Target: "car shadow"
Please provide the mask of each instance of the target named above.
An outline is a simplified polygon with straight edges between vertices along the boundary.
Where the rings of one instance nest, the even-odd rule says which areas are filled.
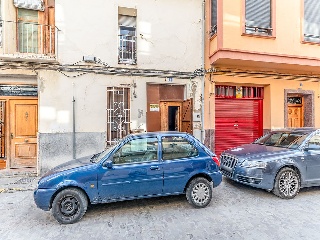
[[[158,210],[160,211],[165,209],[169,211],[173,209],[177,210],[177,209],[181,208],[181,209],[185,208],[189,205],[184,194],[181,195],[167,196],[132,200],[128,200],[115,202],[100,204],[93,204],[89,205],[86,213],[85,218],[97,217],[97,215],[112,215],[131,214],[129,213],[135,214],[140,213],[146,210],[146,209],[151,210]]]
[[[225,177],[223,177],[223,180],[225,184],[229,187],[232,187],[234,191],[238,191],[237,190],[244,192],[248,194],[257,195],[262,195],[269,196],[270,194],[270,192],[264,189],[257,188],[255,187],[234,181]],[[272,195],[271,195],[272,197],[274,196]]]
[[[264,195],[274,197],[272,191],[269,191],[262,189],[254,187],[234,181],[225,177],[223,177],[223,181],[225,182],[227,186],[232,187],[234,190],[238,190],[246,192],[247,194],[262,195],[260,194]],[[301,188],[299,192],[299,196],[301,196],[302,193],[308,193],[319,192],[320,194],[320,186],[312,186],[314,187],[309,187]]]

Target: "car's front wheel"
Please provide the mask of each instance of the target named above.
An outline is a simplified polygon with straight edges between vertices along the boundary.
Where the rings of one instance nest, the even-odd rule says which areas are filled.
[[[286,168],[281,169],[278,173],[275,179],[274,190],[273,188],[273,193],[277,196],[284,199],[291,199],[295,197],[298,193],[300,189],[300,179],[298,173],[294,170],[290,168],[286,167]]]
[[[67,188],[58,193],[56,197],[54,199],[52,205],[52,213],[54,217],[59,223],[64,224],[70,224],[74,223],[78,221],[82,218],[86,211],[87,210],[88,202],[86,195],[80,189],[72,188]]]
[[[202,208],[207,206],[210,202],[212,198],[212,187],[210,183],[207,179],[200,177],[193,179],[189,184],[186,191],[186,197],[189,203],[195,207],[198,208]]]

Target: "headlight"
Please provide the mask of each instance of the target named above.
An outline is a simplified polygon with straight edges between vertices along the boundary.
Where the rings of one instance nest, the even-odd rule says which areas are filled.
[[[266,168],[267,164],[266,162],[256,161],[251,161],[245,160],[241,165],[242,167],[251,168]]]

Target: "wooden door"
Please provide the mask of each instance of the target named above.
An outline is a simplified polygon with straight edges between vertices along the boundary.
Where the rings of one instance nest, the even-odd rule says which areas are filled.
[[[180,102],[160,102],[160,107],[161,127],[161,131],[170,131],[174,130],[177,131],[181,131],[181,113],[182,103]],[[174,124],[175,128],[174,126],[175,129],[169,129],[171,128],[170,125],[173,124]]]
[[[301,127],[303,127],[303,111],[302,106],[288,106],[288,127],[296,128]]]
[[[193,104],[192,99],[188,99],[184,101],[183,100],[182,107],[182,125],[181,130],[182,132],[186,132],[192,134],[193,132],[193,123],[192,119],[193,115]]]
[[[10,128],[10,147],[11,151],[10,160],[10,168],[32,167],[36,167],[37,159],[37,147],[38,115],[38,111],[37,100],[10,100]]]

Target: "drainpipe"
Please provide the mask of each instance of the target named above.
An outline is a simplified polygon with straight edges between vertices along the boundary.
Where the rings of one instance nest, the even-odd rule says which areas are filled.
[[[202,5],[202,54],[201,59],[202,57],[202,63],[203,75],[201,81],[202,96],[201,101],[201,142],[204,143],[204,99],[205,75],[205,60],[204,56],[205,46],[205,0],[203,0]]]
[[[76,147],[75,130],[75,105],[74,88],[74,82],[71,84],[73,84],[73,88],[72,105],[72,113],[73,115],[72,120],[73,118],[72,125],[73,130],[72,137],[72,141],[73,159],[77,158],[76,157]]]

